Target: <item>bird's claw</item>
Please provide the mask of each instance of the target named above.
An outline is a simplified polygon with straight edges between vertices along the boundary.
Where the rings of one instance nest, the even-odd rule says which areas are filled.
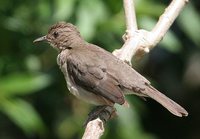
[[[109,106],[105,105],[103,106],[98,106],[93,109],[88,115],[88,117],[86,121],[85,121],[83,126],[86,127],[87,124],[91,121],[95,119],[100,118],[104,123],[110,119],[111,119],[117,115],[116,113],[116,109],[112,106]]]

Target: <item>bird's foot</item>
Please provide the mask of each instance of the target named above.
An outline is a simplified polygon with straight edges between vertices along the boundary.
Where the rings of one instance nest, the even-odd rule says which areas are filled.
[[[84,122],[84,126],[85,128],[88,123],[89,122],[95,119],[100,118],[104,123],[110,119],[111,119],[117,115],[116,113],[116,109],[112,106],[102,105],[104,106],[98,106],[93,109],[88,115],[88,117],[86,121]]]

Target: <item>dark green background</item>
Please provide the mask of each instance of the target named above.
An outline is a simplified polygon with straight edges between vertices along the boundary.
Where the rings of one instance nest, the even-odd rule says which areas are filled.
[[[125,31],[125,25],[122,0],[20,0],[1,0],[0,3],[0,105],[0,139],[80,139],[84,131],[82,126],[92,106],[77,99],[68,92],[64,78],[56,63],[57,52],[48,45],[43,43],[35,46],[32,42],[36,38],[46,34],[49,26],[59,21],[65,21],[70,22],[78,26],[83,37],[88,41],[98,45],[109,51],[122,47],[123,41],[121,37]],[[174,116],[157,103],[149,99],[146,102],[135,96],[128,96],[127,98],[131,105],[129,109],[117,106],[119,117],[107,122],[104,139],[199,139],[200,137],[200,34],[200,16],[199,12],[200,4],[199,0],[193,0],[187,6],[178,18],[162,41],[158,46],[140,60],[133,62],[133,67],[152,82],[155,87],[186,108],[189,112],[189,116],[185,118],[179,118]],[[136,4],[137,16],[139,27],[150,30],[153,27],[166,6],[171,1],[163,0],[137,0]]]

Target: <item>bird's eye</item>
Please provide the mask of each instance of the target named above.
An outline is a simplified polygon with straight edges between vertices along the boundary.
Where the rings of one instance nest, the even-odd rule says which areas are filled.
[[[57,38],[59,34],[57,34],[59,33],[55,31],[53,34],[54,38]]]

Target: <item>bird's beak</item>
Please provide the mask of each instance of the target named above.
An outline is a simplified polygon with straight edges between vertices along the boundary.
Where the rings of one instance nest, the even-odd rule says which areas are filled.
[[[39,42],[46,41],[46,39],[47,41],[46,36],[41,36],[43,37],[38,38],[33,41],[33,43],[38,43]]]

